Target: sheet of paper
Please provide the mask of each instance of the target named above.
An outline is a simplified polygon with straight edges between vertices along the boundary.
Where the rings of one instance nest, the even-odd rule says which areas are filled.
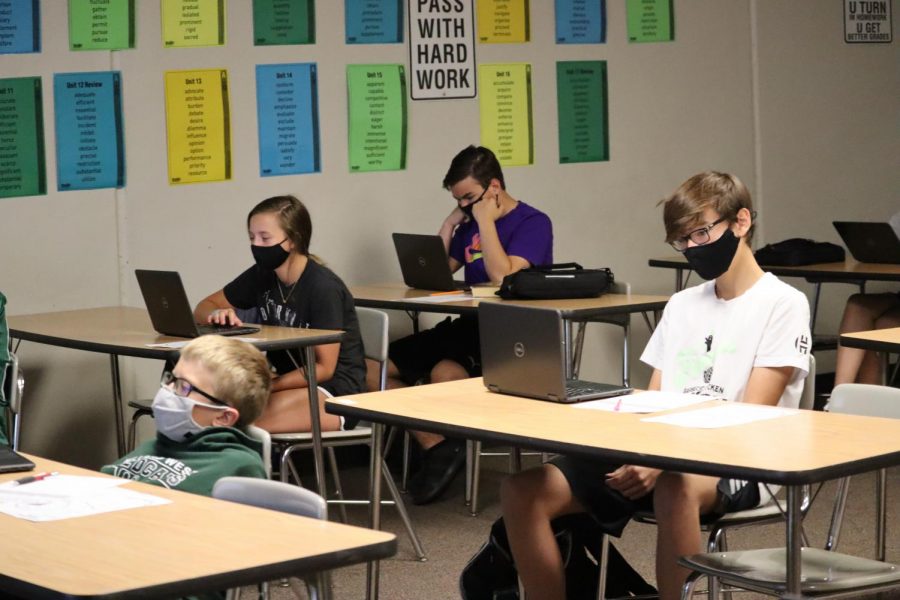
[[[463,292],[456,294],[441,294],[430,296],[424,296],[416,298],[406,298],[402,300],[417,302],[435,304],[473,300],[471,294]]]
[[[189,343],[189,340],[184,340],[182,341],[178,341],[155,343],[150,343],[146,344],[146,347],[155,348],[178,349],[182,348]],[[248,337],[240,336],[235,336],[234,339],[247,343],[255,343],[264,341],[263,338]]]
[[[609,160],[607,62],[603,61],[558,61],[557,66],[557,98],[559,153],[560,163],[569,163],[603,161]]]
[[[46,169],[44,143],[44,128],[42,103],[42,77],[21,77],[17,78],[0,79],[0,153],[3,157],[0,181],[0,198],[20,196],[42,195],[46,193]]]
[[[1,0],[0,5],[0,13],[3,19],[0,29],[0,54],[29,53],[39,53],[41,49],[40,6],[37,2],[18,0]]]
[[[496,155],[502,166],[516,166],[529,165],[534,162],[534,145],[532,103],[531,65],[526,63],[496,64],[479,64],[478,76],[481,140],[482,145],[491,149]]]
[[[684,407],[715,400],[715,398],[691,394],[654,391],[646,391],[599,400],[580,403],[573,405],[577,408],[614,412],[631,413],[650,413]]]
[[[555,0],[556,40],[557,44],[572,44],[605,43],[606,39],[606,13],[605,0]]]
[[[109,488],[96,493],[66,497],[46,495],[26,495],[0,494],[0,512],[21,519],[41,522],[80,517],[128,509],[169,504],[170,500],[152,495],[119,488]]]
[[[281,0],[253,0],[254,44],[258,46],[273,45],[315,44],[316,38],[314,0],[295,0],[291,2],[285,2]]]
[[[674,41],[674,29],[673,4],[672,0],[626,0],[626,15],[628,41],[637,43],[658,42]]]
[[[529,0],[480,0],[476,3],[477,11],[478,39],[482,43],[521,43],[528,42],[530,38]]]
[[[225,0],[161,0],[163,42],[165,47],[221,46],[225,44],[225,32],[226,28],[225,17]]]
[[[0,485],[0,495],[5,497],[12,496],[41,496],[72,497],[98,493],[124,484],[126,480],[117,478],[68,475],[63,474],[48,477],[42,480],[22,485],[17,484],[13,480]]]
[[[347,44],[378,44],[403,43],[403,26],[404,18],[401,0],[345,0],[345,38]]]
[[[96,2],[92,0],[69,0],[69,49],[74,51],[87,50],[117,50],[135,47],[135,27],[134,2],[129,0],[109,0],[105,2]]]
[[[256,65],[257,115],[260,163],[260,176],[270,176],[320,172],[320,155],[318,109],[318,82],[317,67],[315,63]]]
[[[719,428],[746,424],[798,414],[800,410],[763,406],[730,401],[722,406],[675,413],[641,419],[645,422],[660,423],[691,428]]]
[[[230,115],[227,72],[223,69],[189,71],[169,71],[165,73],[166,111],[169,176],[170,184],[178,184],[227,180],[231,179],[231,148]]]
[[[351,64],[346,67],[347,76],[349,115],[349,166],[351,172],[405,170],[407,149],[407,114],[405,69],[403,65],[393,64]]]

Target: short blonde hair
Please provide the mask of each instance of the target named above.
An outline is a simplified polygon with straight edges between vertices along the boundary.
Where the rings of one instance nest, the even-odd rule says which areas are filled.
[[[739,209],[746,208],[753,214],[753,207],[749,190],[739,178],[730,174],[713,171],[707,171],[693,176],[687,180],[670,196],[662,200],[666,233],[666,242],[670,243],[694,228],[702,225],[704,210],[711,208],[730,223],[736,222]],[[745,239],[749,245],[756,224],[752,224]]]
[[[212,374],[214,383],[211,392],[215,397],[238,410],[240,415],[235,427],[244,427],[254,422],[265,408],[271,390],[271,377],[266,356],[251,344],[217,335],[205,335],[190,341],[181,351],[181,358],[200,364]]]

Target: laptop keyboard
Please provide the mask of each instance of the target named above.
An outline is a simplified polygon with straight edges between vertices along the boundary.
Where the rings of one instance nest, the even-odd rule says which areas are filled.
[[[602,383],[580,380],[566,380],[566,396],[568,400],[583,398],[588,399],[613,396],[629,392],[632,390],[626,387],[612,384]]]
[[[226,336],[233,336],[259,332],[261,328],[253,326],[234,326],[212,325],[202,324],[204,325],[198,325],[198,330],[201,335],[216,334]]]

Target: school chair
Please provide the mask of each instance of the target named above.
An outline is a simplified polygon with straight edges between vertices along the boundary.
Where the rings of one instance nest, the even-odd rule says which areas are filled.
[[[834,388],[827,407],[828,412],[891,418],[900,418],[900,389],[879,385],[857,384],[841,384]],[[887,474],[885,469],[879,469],[876,475],[876,559],[883,562],[886,557],[886,492]],[[839,480],[832,517],[825,548],[829,550],[836,550],[842,524],[844,511],[849,490],[850,477]]]
[[[756,508],[728,513],[713,520],[701,521],[701,530],[707,533],[706,552],[727,552],[727,531],[746,527],[780,522],[785,519],[785,509],[776,497],[772,497],[768,503]],[[803,410],[810,410],[814,409],[815,390],[816,362],[814,356],[810,353],[808,372],[804,382],[798,407]],[[598,591],[598,600],[606,600],[605,591],[607,567],[606,560],[609,536],[604,534],[602,542],[602,551],[600,559],[600,583]],[[803,517],[807,514],[812,502],[810,486],[804,486],[802,491],[801,510]],[[713,600],[719,597],[719,582],[713,574],[709,576],[708,597]],[[656,524],[652,512],[642,512],[635,513],[633,518],[637,523]]]
[[[251,424],[246,427],[245,431],[250,438],[259,442],[262,446],[262,457],[267,478],[271,479],[272,473],[271,453],[272,445],[271,437],[269,432],[261,428]]]
[[[384,390],[386,383],[386,367],[389,341],[388,318],[387,314],[381,311],[369,308],[357,307],[356,311],[364,348],[365,357],[377,362],[381,368],[380,389]],[[358,445],[371,446],[372,429],[360,423],[353,430],[321,432],[323,447],[327,452],[329,466],[336,490],[337,499],[327,501],[339,506],[343,522],[347,521],[345,505],[350,504],[367,504],[369,500],[345,500],[334,451],[335,447]],[[282,448],[280,456],[280,477],[283,482],[288,482],[290,475],[300,485],[300,478],[291,459],[293,452],[312,448],[312,432],[270,434],[272,443]],[[386,464],[382,458],[382,472],[393,501],[384,500],[384,505],[393,503],[396,507],[414,548],[417,559],[424,561],[426,557],[424,550],[412,524],[399,491]]]
[[[245,477],[223,477],[215,483],[211,494],[214,498],[322,520],[327,520],[327,506],[323,498],[310,490],[282,482]],[[330,594],[322,573],[304,578],[309,598],[313,600],[329,598]],[[240,596],[240,588],[228,590],[226,598],[233,600]],[[292,578],[290,582],[292,589],[296,583]],[[263,586],[263,598],[268,592]],[[294,593],[301,596],[295,588]],[[301,539],[296,543],[304,543]]]
[[[470,508],[470,515],[475,516],[478,512],[479,488],[481,458],[485,456],[509,456],[509,471],[513,473],[521,471],[521,451],[515,447],[509,452],[483,452],[481,441],[468,441],[467,446],[466,477],[466,491],[465,502]],[[572,356],[571,377],[577,380],[583,353],[584,337],[588,323],[610,324],[622,328],[623,339],[622,356],[622,384],[628,387],[630,379],[629,345],[630,339],[630,313],[593,318],[577,323],[577,332],[572,343],[573,347]],[[613,282],[607,293],[630,294],[631,286],[626,282]],[[407,469],[405,465],[403,482],[405,487]],[[652,332],[652,327],[645,313],[648,327]],[[572,327],[571,323],[566,327]]]
[[[17,357],[10,347],[10,341],[5,309],[6,303],[6,297],[0,292],[0,440],[7,439],[7,434],[11,433],[11,446],[14,451],[19,449],[21,422],[21,400],[24,387],[24,378],[19,369],[19,362]],[[8,425],[7,420],[8,414],[13,417],[11,432],[6,431]]]

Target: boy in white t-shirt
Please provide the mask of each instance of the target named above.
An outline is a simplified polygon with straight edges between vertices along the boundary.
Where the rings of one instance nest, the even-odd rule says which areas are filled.
[[[733,401],[797,407],[806,372],[811,342],[808,303],[803,294],[760,269],[750,248],[754,215],[749,191],[735,176],[708,171],[688,179],[663,204],[667,240],[707,282],[673,295],[641,358],[654,369],[647,389],[713,395]],[[545,465],[510,477],[502,483],[501,496],[504,520],[517,569],[528,598],[566,598],[563,564],[549,521],[576,512],[588,512],[607,532],[618,536],[636,510],[653,509],[658,522],[657,557],[657,582],[662,600],[678,598],[686,573],[676,562],[678,557],[700,551],[700,516],[749,509],[765,501],[757,483],[659,470],[640,466],[607,464],[562,456]]]

